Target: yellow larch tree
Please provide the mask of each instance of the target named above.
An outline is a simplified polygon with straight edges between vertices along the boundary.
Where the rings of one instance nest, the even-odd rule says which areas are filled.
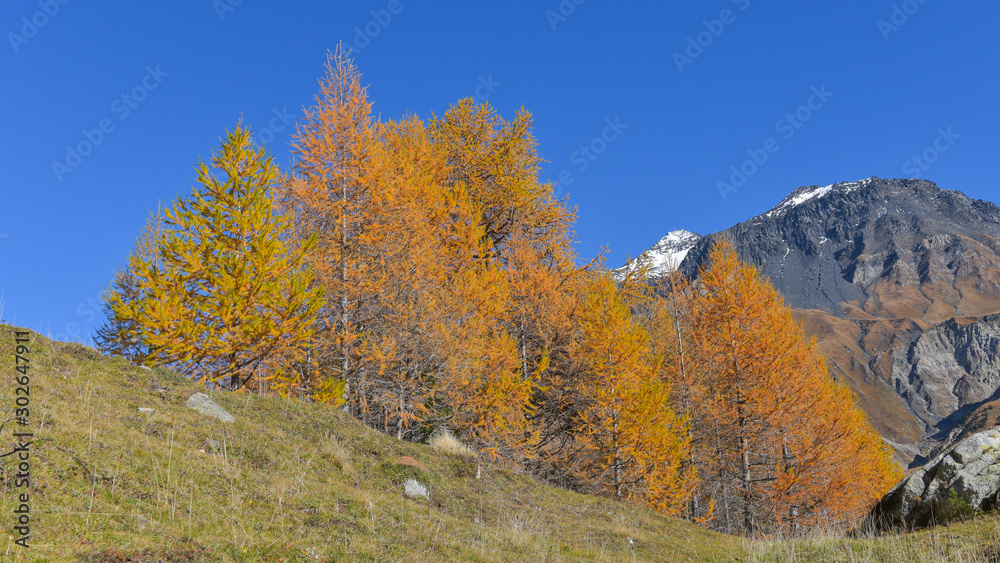
[[[583,303],[578,314],[579,338],[572,355],[583,364],[585,376],[576,381],[576,391],[582,400],[577,414],[578,438],[584,445],[581,455],[580,476],[584,481],[620,500],[628,499],[649,504],[668,514],[680,514],[689,495],[694,476],[682,470],[682,461],[687,457],[690,443],[686,419],[676,415],[669,405],[670,385],[658,374],[660,359],[652,353],[648,334],[635,317],[621,290],[607,271],[596,271],[585,290]]]
[[[140,344],[149,350],[146,362],[170,367],[207,385],[293,394],[299,378],[292,366],[303,361],[303,353],[311,347],[312,319],[322,304],[322,296],[311,287],[312,273],[304,259],[313,241],[290,241],[291,218],[275,211],[272,191],[278,178],[278,168],[262,149],[252,145],[250,130],[239,125],[225,138],[211,165],[199,164],[197,184],[189,198],[180,198],[165,213],[162,231],[143,237],[128,266],[133,291],[129,296],[111,290],[107,302],[116,323],[139,327],[136,336]]]
[[[98,328],[95,340],[99,349],[107,354],[123,357],[137,365],[148,365],[152,356],[152,349],[141,338],[142,326],[138,309],[148,291],[140,283],[135,274],[135,268],[141,260],[156,263],[159,241],[163,228],[162,210],[158,210],[156,215],[151,215],[128,258],[126,266],[116,272],[110,286],[102,292],[102,308],[106,318],[104,323]]]

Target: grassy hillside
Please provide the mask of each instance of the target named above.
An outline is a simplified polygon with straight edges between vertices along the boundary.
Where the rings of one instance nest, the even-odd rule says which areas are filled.
[[[477,462],[472,456],[399,441],[369,429],[338,410],[275,398],[216,391],[211,397],[238,419],[227,425],[185,407],[188,396],[204,389],[167,370],[142,370],[121,359],[109,359],[82,345],[54,343],[32,333],[30,351],[31,445],[31,548],[27,551],[13,544],[15,493],[11,457],[1,458],[6,475],[0,495],[0,558],[4,561],[402,561],[686,561],[734,560],[744,553],[741,542],[643,509],[542,485],[523,475],[485,465],[477,479]],[[0,326],[0,365],[5,383],[0,394],[0,409],[11,410],[15,400],[13,327]],[[404,498],[402,483],[411,476],[428,485],[431,501]],[[14,448],[10,423],[0,439],[1,454]],[[400,456],[412,456],[428,470],[395,463]]]
[[[540,484],[526,476],[485,465],[477,479],[478,462],[468,454],[399,441],[369,429],[338,410],[273,398],[226,392],[212,392],[212,397],[238,419],[227,425],[186,408],[185,399],[202,388],[167,370],[142,370],[120,359],[109,359],[82,345],[54,343],[32,333],[30,350],[31,444],[31,550],[12,544],[16,489],[12,457],[0,458],[3,480],[0,495],[0,560],[112,562],[293,561],[998,561],[1000,556],[1000,520],[992,518],[901,536],[854,540],[835,535],[788,541],[749,541],[724,536],[649,511]],[[13,327],[0,325],[1,410],[9,411],[15,403]],[[402,483],[412,476],[429,486],[431,501],[404,498]],[[14,448],[10,423],[0,438],[1,454]],[[402,456],[413,456],[427,471],[395,462]]]

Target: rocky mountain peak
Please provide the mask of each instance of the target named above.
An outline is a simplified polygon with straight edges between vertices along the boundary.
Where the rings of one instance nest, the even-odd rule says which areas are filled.
[[[873,177],[855,182],[843,182],[825,186],[804,186],[795,190],[770,211],[764,214],[765,217],[771,217],[786,212],[791,209],[799,206],[809,201],[821,198],[833,192],[840,194],[846,194],[856,190],[866,188],[874,182],[877,178]]]
[[[954,279],[962,268],[961,261],[973,259],[974,254],[995,255],[1000,234],[1000,209],[994,204],[969,198],[960,192],[942,189],[930,181],[884,179],[872,177],[861,181],[798,188],[770,211],[718,233],[703,238],[685,256],[681,269],[694,276],[715,238],[725,237],[733,242],[742,258],[755,264],[782,292],[787,302],[794,307],[823,310],[839,316],[846,315],[841,304],[854,302],[857,307],[878,309],[880,305],[873,298],[877,283],[907,284]],[[896,310],[894,316],[911,316],[909,309],[905,315]],[[1000,296],[999,282],[995,292]]]
[[[753,264],[780,290],[785,300],[819,340],[819,347],[833,375],[849,383],[875,426],[896,449],[905,463],[921,460],[963,431],[963,421],[1000,398],[996,356],[1000,343],[1000,206],[918,179],[886,179],[873,177],[857,181],[799,187],[768,211],[724,231],[703,237],[682,231],[670,233],[642,255],[660,269],[653,274],[672,271],[663,265],[679,262],[681,271],[694,278],[715,240],[724,237],[731,241],[742,259]]]
[[[669,232],[655,244],[637,257],[628,261],[626,265],[614,271],[615,278],[621,279],[632,269],[641,264],[649,268],[648,275],[653,276],[667,275],[680,267],[688,253],[702,240],[702,236],[686,230],[680,229]]]

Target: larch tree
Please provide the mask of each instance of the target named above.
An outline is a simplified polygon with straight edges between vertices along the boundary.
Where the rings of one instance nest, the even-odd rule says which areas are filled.
[[[514,337],[504,319],[510,301],[507,281],[492,239],[485,233],[483,208],[464,181],[453,181],[454,167],[445,144],[438,143],[417,117],[383,123],[372,119],[361,77],[344,51],[332,54],[315,106],[309,109],[295,139],[296,167],[284,186],[283,203],[295,212],[299,236],[317,236],[320,242],[311,256],[329,304],[321,316],[320,334],[329,376],[346,381],[346,400],[352,413],[367,423],[402,438],[421,439],[437,426],[446,426],[476,446],[498,455],[524,451],[531,438],[526,419],[535,384],[520,371]]]
[[[870,438],[875,435],[846,388],[830,379],[812,341],[807,340],[776,289],[751,266],[740,262],[731,244],[724,240],[715,244],[699,276],[692,304],[691,331],[706,396],[695,418],[716,434],[712,461],[719,472],[704,476],[716,499],[717,527],[726,531],[757,535],[814,524],[816,515],[841,519],[856,515],[858,507],[877,498],[899,476],[886,447]],[[857,497],[853,504],[835,500],[834,493],[848,490]],[[860,482],[851,478],[851,466],[866,467]]]
[[[157,214],[149,219],[127,261],[127,265],[117,271],[111,284],[102,294],[102,309],[106,317],[104,323],[98,328],[95,340],[99,349],[106,354],[123,357],[137,365],[147,365],[152,357],[153,350],[141,337],[143,325],[140,321],[142,317],[137,309],[143,301],[148,292],[139,282],[134,271],[141,260],[156,264],[159,242],[163,227],[162,210],[158,210]]]
[[[464,185],[481,212],[481,223],[499,258],[505,259],[511,237],[518,236],[545,248],[560,246],[569,236],[569,229],[575,214],[562,203],[554,198],[552,185],[541,183],[538,178],[542,161],[537,152],[537,143],[531,131],[532,119],[530,113],[522,109],[513,121],[504,120],[487,102],[479,105],[468,97],[454,105],[441,117],[430,120],[429,131],[432,141],[445,151],[449,167],[448,183],[453,186]]]
[[[586,288],[584,301],[578,315],[579,337],[573,356],[584,365],[586,376],[577,381],[577,390],[582,400],[577,414],[579,439],[584,445],[581,462],[581,479],[620,500],[628,499],[649,504],[668,515],[682,512],[695,476],[682,470],[682,461],[687,457],[690,443],[686,419],[676,415],[669,405],[670,386],[658,373],[660,359],[652,353],[648,334],[635,317],[621,290],[607,271],[597,271]]]
[[[651,287],[657,298],[650,300],[641,317],[650,335],[652,350],[661,358],[660,377],[669,383],[671,390],[670,403],[675,412],[689,417],[687,429],[691,439],[690,456],[682,462],[685,469],[706,477],[718,472],[719,468],[712,463],[713,438],[716,434],[716,419],[705,416],[708,387],[702,377],[692,333],[692,302],[695,292],[694,284],[678,268],[653,280]],[[685,517],[697,522],[704,522],[714,517],[714,497],[702,485],[691,490]]]
[[[165,213],[163,229],[158,235],[143,238],[129,265],[128,284],[118,283],[119,290],[128,289],[127,294],[111,290],[107,303],[113,315],[112,326],[139,327],[135,336],[149,351],[148,362],[170,367],[205,384],[294,394],[299,378],[291,367],[311,345],[313,318],[323,302],[320,293],[310,287],[312,275],[305,260],[311,241],[302,245],[290,240],[291,223],[288,216],[275,213],[272,191],[278,177],[277,167],[263,149],[252,146],[250,130],[240,125],[227,135],[210,166],[199,164],[197,184],[189,198],[180,198]]]
[[[529,416],[534,426],[533,451],[519,453],[540,461],[532,466],[538,471],[552,477],[561,472],[564,440],[568,427],[566,417],[567,378],[574,369],[566,351],[573,331],[571,319],[583,268],[577,267],[571,229],[576,212],[554,197],[553,186],[538,179],[542,163],[531,129],[531,115],[522,109],[512,121],[504,120],[488,103],[478,104],[464,98],[428,125],[431,141],[444,153],[448,166],[447,185],[465,190],[478,210],[483,235],[492,248],[490,260],[502,266],[510,292],[506,308],[496,311],[501,329],[513,339],[520,375],[526,381],[533,381],[534,397]]]
[[[378,140],[371,115],[371,105],[359,73],[346,52],[340,49],[330,54],[314,105],[308,108],[293,137],[292,152],[295,163],[292,173],[282,181],[282,205],[293,213],[297,232],[304,239],[316,236],[316,247],[309,257],[318,284],[323,290],[327,302],[318,319],[316,361],[323,376],[315,381],[318,386],[330,386],[333,379],[342,383],[343,395],[340,399],[350,411],[359,416],[363,413],[366,369],[358,363],[362,327],[369,319],[365,318],[368,286],[365,273],[356,267],[365,263],[363,238],[373,193],[365,179],[367,160]]]

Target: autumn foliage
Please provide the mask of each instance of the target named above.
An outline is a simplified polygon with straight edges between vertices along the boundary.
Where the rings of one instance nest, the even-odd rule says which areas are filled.
[[[261,149],[252,146],[250,130],[238,125],[227,137],[212,161],[212,168],[202,162],[198,168],[198,184],[189,198],[179,198],[161,221],[158,216],[142,235],[126,269],[119,273],[104,299],[112,316],[102,335],[103,348],[123,352],[138,363],[167,365],[206,384],[238,389],[246,387],[288,391],[298,378],[290,370],[308,348],[312,332],[310,321],[323,301],[319,293],[310,288],[312,276],[304,261],[312,241],[289,241],[290,225],[287,216],[274,213],[272,190],[277,179],[277,168]]]
[[[693,453],[690,462],[699,469],[702,481],[689,509],[692,517],[711,517],[713,526],[724,531],[752,535],[842,524],[861,513],[898,480],[900,473],[889,450],[867,422],[846,385],[831,379],[813,341],[806,337],[775,288],[751,266],[740,262],[731,244],[724,240],[716,243],[693,286],[674,273],[665,292],[666,313],[653,314],[661,347],[673,358],[666,373],[676,389],[675,405],[692,416]],[[711,515],[704,501],[711,502]]]
[[[576,391],[582,400],[576,418],[578,439],[584,444],[580,457],[580,480],[619,499],[639,500],[671,514],[680,514],[696,480],[691,466],[682,463],[689,457],[690,438],[685,417],[678,416],[670,406],[670,380],[660,377],[659,369],[663,358],[656,356],[650,345],[650,336],[634,316],[628,302],[628,292],[621,289],[608,272],[596,272],[584,289],[583,300],[577,319],[579,334],[572,348],[572,356],[582,364],[581,376],[575,380]]]
[[[724,241],[717,245],[695,281],[676,273],[650,284],[644,271],[608,272],[599,259],[581,266],[572,246],[575,214],[539,177],[541,165],[527,110],[508,122],[487,104],[464,100],[426,122],[413,115],[396,121],[376,119],[361,76],[345,52],[331,54],[312,107],[306,109],[292,142],[293,166],[283,175],[240,126],[228,136],[212,166],[200,165],[197,190],[152,221],[105,297],[109,320],[101,330],[102,348],[141,363],[171,366],[207,384],[296,397],[343,408],[372,427],[406,440],[421,441],[446,429],[492,460],[573,488],[647,505],[733,533],[761,534],[853,518],[896,480],[899,471],[843,384],[834,381],[775,290]]]

